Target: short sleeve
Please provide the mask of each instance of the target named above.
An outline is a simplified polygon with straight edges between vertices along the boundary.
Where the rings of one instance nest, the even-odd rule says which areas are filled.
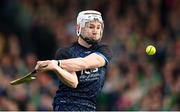
[[[68,49],[66,48],[60,48],[56,51],[55,56],[56,61],[57,60],[68,59],[72,57],[68,51]]]
[[[106,45],[101,45],[97,47],[94,53],[97,53],[95,54],[99,55],[105,59],[107,65],[107,63],[109,63],[112,57],[112,50]]]

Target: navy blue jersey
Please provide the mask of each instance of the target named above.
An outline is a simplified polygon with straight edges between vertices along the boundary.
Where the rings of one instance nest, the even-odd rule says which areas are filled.
[[[53,107],[54,105],[54,110],[95,110],[96,108],[95,103],[96,105],[96,97],[98,93],[102,88],[104,83],[106,68],[107,70],[107,64],[108,64],[111,57],[111,53],[109,49],[106,45],[98,44],[91,46],[93,47],[87,48],[86,48],[82,46],[76,42],[77,43],[74,43],[68,47],[59,49],[56,53],[56,59],[58,60],[71,58],[84,57],[92,53],[95,53],[101,56],[105,59],[106,63],[105,66],[98,68],[89,69],[76,72],[78,79],[79,83],[77,87],[78,88],[71,88],[67,86],[61,82],[59,82],[59,87],[54,98]],[[92,61],[94,60],[90,60],[88,61]]]

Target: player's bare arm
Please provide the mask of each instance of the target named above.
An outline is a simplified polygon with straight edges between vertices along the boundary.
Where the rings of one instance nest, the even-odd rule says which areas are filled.
[[[57,67],[57,69],[55,69],[55,72],[60,80],[66,85],[73,88],[76,88],[78,84],[78,80],[77,76],[75,72],[68,72],[60,67]]]
[[[61,66],[62,68],[67,70],[68,71],[79,71],[87,69],[95,68],[104,66],[105,64],[106,63],[104,58],[100,56],[95,53],[93,53],[83,58],[76,58],[61,60],[59,60],[60,64],[60,68]]]
[[[73,88],[76,88],[78,84],[78,80],[77,76],[75,72],[69,72],[64,69],[62,69],[62,68],[58,66],[57,61],[53,60],[48,60],[46,61],[38,61],[36,67],[34,68],[38,71],[47,71],[51,70],[55,72],[58,78],[66,85]],[[47,67],[43,67],[43,65],[47,65]]]

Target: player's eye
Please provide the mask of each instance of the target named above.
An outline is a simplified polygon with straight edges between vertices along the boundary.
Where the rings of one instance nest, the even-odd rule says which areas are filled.
[[[93,26],[89,26],[90,29],[93,29],[95,27]]]
[[[100,29],[102,27],[98,26],[97,29]]]

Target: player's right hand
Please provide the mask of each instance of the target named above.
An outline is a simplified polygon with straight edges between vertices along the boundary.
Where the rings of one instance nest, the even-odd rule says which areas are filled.
[[[35,67],[36,70],[39,71],[46,71],[50,70],[54,71],[58,66],[57,62],[58,63],[56,60],[47,60],[45,61],[38,61]]]

